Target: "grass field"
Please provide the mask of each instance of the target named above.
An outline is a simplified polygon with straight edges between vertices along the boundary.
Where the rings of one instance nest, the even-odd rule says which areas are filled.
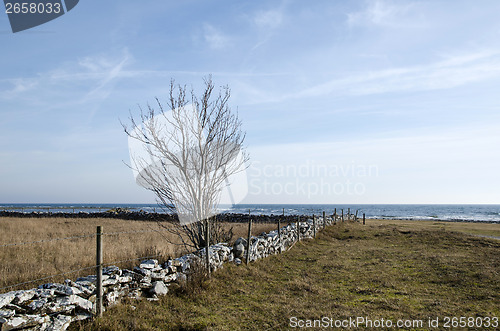
[[[95,238],[96,226],[101,225],[104,233],[147,231],[145,232],[107,235],[103,235],[103,260],[105,264],[148,256],[157,255],[166,259],[169,256],[177,257],[186,253],[181,246],[171,245],[169,241],[175,242],[175,237],[167,232],[154,232],[161,229],[156,222],[135,221],[103,218],[90,219],[66,218],[12,218],[2,217],[0,221],[0,283],[1,293],[16,289],[25,289],[35,287],[43,283],[61,281],[68,278],[72,279],[94,273],[93,269],[85,270],[39,281],[12,288],[4,288],[8,286],[95,265]],[[240,236],[247,236],[247,224],[231,224],[234,230],[234,236],[233,240]],[[276,225],[256,223],[253,228],[255,234],[274,229]],[[131,267],[139,264],[139,261],[129,261],[115,264],[121,267]],[[75,237],[88,236],[88,237],[57,240],[59,238]],[[20,245],[13,244],[28,243]],[[38,243],[32,242],[43,241]]]
[[[428,329],[428,319],[438,319],[440,329],[444,328],[445,317],[500,317],[500,241],[468,235],[462,232],[481,232],[475,224],[429,223],[370,220],[366,226],[359,224],[336,224],[321,232],[316,240],[304,240],[285,253],[254,262],[247,266],[228,265],[202,284],[196,293],[187,293],[178,289],[161,298],[159,302],[129,301],[108,310],[102,317],[90,323],[70,326],[75,330],[143,330],[196,329],[232,330],[245,329],[269,330],[290,328],[291,321],[320,319],[326,317],[336,320],[363,317],[373,320],[410,321],[414,325],[405,329]],[[490,234],[497,234],[499,225],[488,225],[486,231]]]

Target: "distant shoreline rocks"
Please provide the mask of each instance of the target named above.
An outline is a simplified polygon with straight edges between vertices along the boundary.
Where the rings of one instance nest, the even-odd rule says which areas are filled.
[[[177,214],[155,213],[140,211],[132,211],[121,208],[114,208],[109,210],[101,212],[59,212],[41,212],[39,211],[25,212],[2,210],[0,212],[0,217],[33,218],[46,218],[50,217],[57,218],[108,218],[143,221],[153,221],[178,222]],[[283,222],[296,222],[299,215],[253,215],[232,213],[217,214],[217,220],[230,223],[246,223],[251,218],[253,222],[270,223],[277,223],[279,219]]]

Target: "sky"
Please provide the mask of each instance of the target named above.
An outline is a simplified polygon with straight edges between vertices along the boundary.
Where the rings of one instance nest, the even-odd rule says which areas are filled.
[[[242,203],[472,203],[500,203],[500,35],[500,1],[302,1],[163,1],[158,0],[82,1],[68,13],[48,23],[13,34],[6,13],[0,13],[1,64],[0,79],[0,203],[155,203],[155,195],[136,184],[129,163],[128,139],[119,121],[127,122],[130,112],[137,115],[139,107],[154,103],[155,97],[166,101],[171,79],[201,92],[204,77],[211,74],[216,86],[228,85],[231,90],[230,104],[242,121],[251,162],[247,168],[248,194]]]

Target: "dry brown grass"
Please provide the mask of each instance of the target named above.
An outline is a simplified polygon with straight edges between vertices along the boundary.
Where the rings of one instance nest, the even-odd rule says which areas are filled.
[[[154,222],[99,218],[92,219],[72,218],[16,218],[2,217],[0,221],[0,293],[15,289],[31,288],[44,283],[77,278],[75,277],[92,274],[92,269],[76,272],[15,287],[5,287],[71,271],[95,265],[95,232],[98,225],[103,226],[103,259],[105,264],[114,264],[124,268],[137,265],[139,261],[116,262],[126,260],[135,259],[147,256],[158,255],[160,260],[165,259],[170,256],[177,257],[185,253],[183,247],[171,244],[176,238],[166,231],[158,232],[161,228]],[[231,224],[234,233],[233,240],[240,236],[247,237],[247,225],[239,223]],[[253,235],[274,229],[275,225],[258,223],[253,225]],[[53,240],[59,238],[75,237],[73,236],[88,236],[90,237],[59,240]],[[120,232],[134,232],[136,231],[148,231],[143,233],[109,234]],[[24,245],[4,246],[18,243],[29,243]],[[29,242],[44,241],[40,243]]]

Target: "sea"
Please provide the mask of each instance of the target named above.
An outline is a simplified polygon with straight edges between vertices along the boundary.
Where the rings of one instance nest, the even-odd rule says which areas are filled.
[[[284,213],[286,215],[320,215],[324,211],[328,214],[333,214],[335,210],[339,213],[349,211],[353,214],[357,212],[360,218],[364,213],[367,218],[418,220],[470,221],[500,223],[500,204],[240,204],[232,206],[225,206],[220,211],[224,213],[250,213],[256,215],[275,215]],[[17,203],[13,204],[0,204],[0,210],[13,211],[28,213],[35,212],[68,213],[75,213],[84,212],[88,213],[103,212],[113,209],[120,208],[137,211],[164,213],[168,211],[156,204],[60,204],[54,203],[38,204],[34,203],[26,204]]]

